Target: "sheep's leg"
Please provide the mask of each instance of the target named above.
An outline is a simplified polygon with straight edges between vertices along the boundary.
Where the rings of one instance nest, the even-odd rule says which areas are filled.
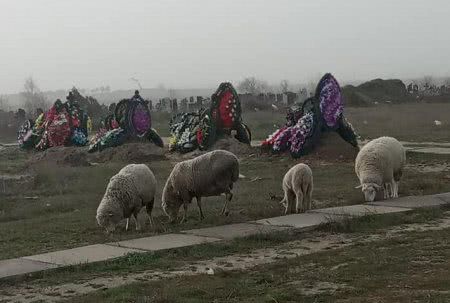
[[[202,210],[201,201],[201,197],[196,197],[197,204],[199,211],[200,220],[203,220],[205,218]]]
[[[391,198],[396,198],[396,183],[394,179],[392,179],[390,184],[391,190]]]
[[[226,195],[226,199],[224,205],[222,209],[221,214],[222,215],[228,216],[229,212],[228,207],[228,201],[229,203],[232,199],[233,195],[231,192],[227,192]]]
[[[150,225],[153,226],[152,211],[154,204],[154,197],[151,201],[146,204],[146,209]]]
[[[294,194],[291,190],[287,189],[285,190],[286,208],[285,214],[295,213],[294,204],[294,198],[295,200]]]
[[[180,223],[184,223],[187,222],[187,214],[188,208],[187,210],[188,206],[187,203],[183,203],[183,208],[184,210],[182,219]]]
[[[394,198],[398,198],[398,181],[397,183],[394,179],[393,182],[393,196]]]
[[[392,195],[392,189],[393,191],[391,183],[385,183],[384,190],[385,191],[384,194],[384,199],[389,199]]]
[[[303,192],[299,191],[296,194],[296,212],[299,213],[303,213],[305,209],[304,200],[304,196]]]
[[[312,190],[311,186],[308,186],[308,188],[304,197],[304,211],[312,209],[311,208],[312,194]]]
[[[130,218],[127,218],[126,225],[126,229],[124,230],[128,231],[129,227],[129,224]]]
[[[132,217],[133,217],[135,221],[136,231],[140,231],[142,228],[138,219],[138,215],[139,211],[134,211]]]
[[[280,204],[284,206],[285,208],[284,214],[286,215],[288,213],[289,207],[289,200],[287,191],[284,187],[283,189],[284,193],[284,197],[283,198],[281,202],[280,200]]]

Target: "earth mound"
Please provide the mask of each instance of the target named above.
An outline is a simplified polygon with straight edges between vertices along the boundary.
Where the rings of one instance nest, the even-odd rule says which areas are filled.
[[[247,156],[252,154],[259,153],[259,149],[251,146],[247,144],[241,142],[236,139],[231,137],[232,136],[228,136],[220,139],[216,141],[214,145],[209,149],[204,151],[198,150],[198,149],[188,153],[183,154],[175,153],[171,154],[171,158],[178,159],[191,159],[198,156],[213,150],[226,150],[231,152],[237,156]]]
[[[109,161],[116,162],[148,162],[153,161],[162,160],[166,159],[165,154],[165,150],[149,142],[147,143],[136,143],[127,143],[113,148],[109,148],[102,151],[89,154],[89,159],[93,162],[105,162]]]
[[[320,160],[330,162],[353,162],[355,159],[359,150],[351,145],[345,141],[335,132],[327,132],[322,134],[322,136],[318,144],[309,154],[301,158],[305,158],[303,159]]]
[[[388,101],[394,103],[407,101],[409,97],[405,84],[400,79],[391,79],[387,80],[379,79],[375,79],[356,86],[348,85],[342,88],[345,103],[350,106],[366,106],[374,104],[376,102],[384,102]]]
[[[41,152],[35,152],[30,158],[28,162],[29,166],[32,166],[38,164],[55,164],[59,165],[76,167],[83,166],[88,166],[90,165],[88,157],[87,148],[85,147],[53,147]]]

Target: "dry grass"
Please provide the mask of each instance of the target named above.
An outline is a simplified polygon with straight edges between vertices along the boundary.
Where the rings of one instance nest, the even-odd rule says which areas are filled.
[[[68,167],[46,166],[39,167],[35,184],[31,190],[21,192],[14,196],[3,197],[0,206],[0,259],[15,257],[94,243],[112,241],[96,226],[95,213],[109,178],[122,167],[124,163],[109,163],[92,167]],[[180,225],[168,225],[159,206],[162,187],[175,162],[168,161],[154,161],[147,163],[156,175],[159,183],[155,213],[158,223],[154,229],[147,229],[140,233],[119,231],[113,239],[125,239],[165,232],[245,221],[275,216],[282,214],[282,210],[278,202],[270,199],[270,195],[281,195],[281,179],[285,172],[297,162],[307,160],[314,173],[315,187],[313,202],[314,208],[362,203],[361,193],[353,188],[358,182],[354,174],[352,160],[348,158],[340,159],[339,154],[343,149],[332,150],[336,146],[332,143],[321,148],[326,150],[321,157],[311,156],[296,161],[286,156],[245,157],[241,159],[241,172],[248,178],[239,181],[236,187],[234,199],[230,206],[232,214],[228,217],[218,216],[223,203],[224,197],[205,198],[204,207],[207,219],[199,221],[195,203],[191,206],[187,223]],[[427,105],[403,105],[390,108],[383,106],[375,112],[374,108],[348,109],[348,113],[354,124],[355,117],[366,117],[370,123],[367,126],[367,135],[378,132],[411,134],[412,140],[441,140],[450,134],[440,130],[430,135],[418,130],[418,126],[429,125],[424,122],[412,123],[420,116],[422,111],[435,115],[445,123],[442,127],[447,127],[450,115],[446,114],[450,106],[445,104],[431,104]],[[448,172],[433,172],[425,173],[409,169],[405,173],[400,189],[400,195],[427,194],[449,191]],[[27,154],[18,151],[8,152],[4,150],[0,154],[0,173],[12,173],[23,170]],[[267,121],[280,121],[281,113],[277,118],[268,112],[245,113],[248,119],[261,134],[268,133],[271,126]],[[409,161],[414,164],[427,165],[450,162],[450,156],[408,154]],[[394,128],[385,119],[372,124],[371,119],[377,118],[389,114],[391,118],[410,115],[408,124]],[[26,196],[38,196],[35,200],[25,199]],[[335,144],[346,144],[338,140]],[[396,115],[392,109],[398,108]],[[382,129],[372,129],[376,126]]]
[[[253,157],[241,159],[241,171],[247,178],[238,182],[235,191],[235,196],[230,206],[231,215],[227,217],[218,215],[225,199],[221,197],[211,197],[204,200],[205,220],[199,221],[195,203],[191,204],[187,223],[176,225],[167,224],[160,208],[160,196],[163,185],[174,163],[167,161],[155,161],[147,164],[156,174],[158,181],[156,208],[153,213],[158,223],[154,229],[148,228],[141,232],[119,230],[112,238],[108,237],[96,226],[95,217],[96,209],[109,179],[114,174],[124,165],[120,163],[112,163],[91,167],[67,167],[47,166],[38,168],[35,185],[32,190],[19,193],[15,196],[3,197],[0,206],[0,259],[33,254],[59,249],[115,240],[140,237],[157,233],[239,222],[281,215],[282,209],[278,202],[270,199],[270,195],[281,195],[281,179],[284,174],[297,161],[284,156],[268,157]],[[332,206],[362,203],[362,196],[359,190],[353,189],[357,182],[351,162],[332,163],[310,160],[309,164],[314,171],[315,189],[313,196],[313,207],[318,208]],[[407,170],[400,189],[400,195],[419,194],[427,194],[450,191],[450,184],[444,179],[446,172],[421,173],[413,170]],[[38,196],[35,200],[26,199],[25,196]],[[419,162],[436,161],[424,158]],[[439,161],[446,159],[443,155]],[[411,158],[412,162],[420,160]]]
[[[212,276],[201,275],[171,279],[155,282],[144,282],[98,292],[71,300],[70,302],[233,302],[400,302],[427,302],[442,303],[450,301],[450,282],[448,278],[450,273],[450,242],[446,240],[450,235],[450,229],[435,231],[405,233],[402,237],[358,244],[350,247],[316,253],[288,260],[281,260],[275,264],[259,266],[248,272],[220,272]]]

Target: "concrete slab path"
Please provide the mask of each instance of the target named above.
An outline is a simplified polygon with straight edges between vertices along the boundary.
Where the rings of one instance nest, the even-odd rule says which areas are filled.
[[[0,263],[0,278],[30,273],[40,271],[51,269],[58,267],[58,265],[36,261],[23,259],[24,258],[19,258],[15,259],[1,260]]]
[[[398,207],[402,208],[413,209],[427,207],[438,207],[445,204],[450,203],[450,194],[446,195],[441,195],[442,199],[438,196],[415,196],[401,197],[393,200],[385,201],[378,201],[370,203],[370,205],[388,207]],[[447,202],[443,199],[447,198]]]
[[[143,252],[135,249],[123,248],[109,245],[99,244],[86,246],[71,249],[24,257],[23,259],[65,266],[82,264],[86,263],[90,263],[107,260],[124,256],[130,253]]]
[[[381,214],[402,212],[412,210],[408,208],[402,208],[390,206],[382,206],[363,204],[359,204],[361,205],[356,205],[337,207],[328,208],[312,210],[311,213],[320,213],[333,216],[343,216],[358,217],[368,215],[372,215]]]
[[[315,227],[328,221],[330,216],[326,214],[309,212],[308,213],[298,214],[294,214],[276,217],[264,219],[259,220],[254,222],[261,224],[272,226],[287,226],[292,227],[298,229],[306,229]]]
[[[118,242],[110,243],[108,244],[113,246],[122,247],[142,250],[149,251],[153,251],[176,248],[202,244],[206,243],[215,242],[221,240],[215,238],[181,234],[164,234],[166,235],[161,235]]]
[[[265,234],[278,231],[283,231],[289,228],[289,227],[266,226],[264,225],[252,223],[240,223],[236,224],[227,225],[196,229],[183,231],[184,233],[202,236],[212,237],[224,240],[230,240],[234,238],[243,237],[259,234]]]
[[[396,213],[409,211],[415,208],[434,207],[444,205],[450,205],[450,193],[443,193],[438,195],[404,197],[387,201],[381,201],[372,203],[312,210],[306,213],[275,217],[250,222],[181,231],[183,232],[104,244],[98,244],[19,258],[0,261],[0,278],[3,278],[66,266],[109,260],[124,256],[130,253],[141,253],[189,246],[220,241],[262,233],[276,232],[291,229],[311,229],[329,221],[330,218],[337,219],[347,216],[359,216],[377,214]]]

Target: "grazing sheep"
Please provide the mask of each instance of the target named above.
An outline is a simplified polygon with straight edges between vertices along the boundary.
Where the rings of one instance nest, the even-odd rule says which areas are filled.
[[[108,233],[114,231],[117,225],[122,219],[127,218],[126,230],[128,230],[129,224],[129,219],[134,215],[137,230],[141,229],[137,216],[142,207],[146,206],[146,208],[150,223],[152,223],[151,214],[153,207],[157,181],[151,170],[144,164],[129,164],[123,168],[115,175],[111,178],[97,210],[97,214],[96,218],[99,226],[104,227]]]
[[[182,222],[186,221],[187,217],[187,207],[194,197],[196,198],[200,219],[204,219],[201,203],[201,197],[216,196],[220,195],[224,193],[227,197],[221,213],[228,216],[228,210],[227,206],[233,195],[231,191],[233,187],[233,183],[237,181],[239,177],[239,163],[237,158],[233,153],[223,150],[216,150],[204,154],[193,159],[177,163],[168,178],[162,193],[162,208],[172,223],[177,219],[180,206],[183,205],[184,211]]]
[[[311,209],[311,204],[313,188],[313,177],[312,172],[309,166],[305,164],[300,163],[292,167],[284,176],[282,185],[284,193],[284,197],[281,202],[286,207],[285,214],[294,213],[300,213],[305,211]]]
[[[385,199],[390,197],[393,198],[398,197],[398,184],[401,177],[403,168],[406,162],[406,154],[403,146],[397,139],[390,137],[381,137],[371,141],[362,147],[355,160],[355,171],[361,184],[356,188],[362,188],[366,202],[371,202],[375,200],[377,192],[383,190]]]

